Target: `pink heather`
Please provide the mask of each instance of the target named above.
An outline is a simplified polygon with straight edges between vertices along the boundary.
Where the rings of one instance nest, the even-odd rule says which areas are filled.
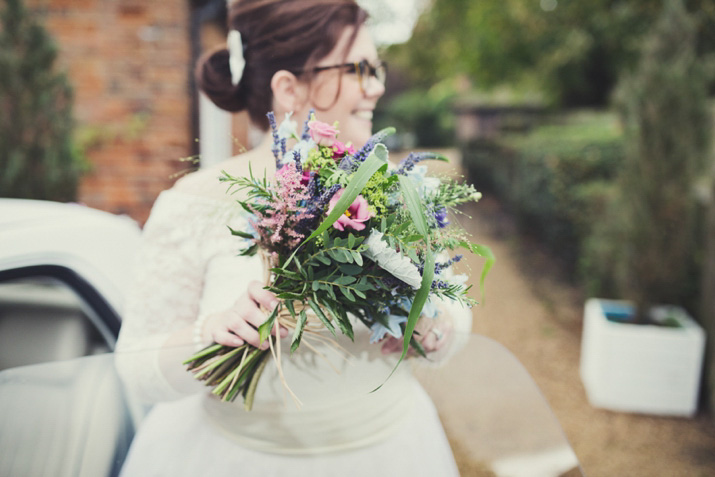
[[[292,229],[300,220],[307,217],[305,210],[299,203],[310,198],[304,191],[304,186],[301,182],[302,176],[298,171],[294,162],[290,162],[276,172],[276,184],[274,200],[267,205],[271,206],[263,212],[253,211],[257,218],[253,227],[258,230],[264,245],[274,244],[278,245],[283,242],[289,247],[295,247],[304,236]]]

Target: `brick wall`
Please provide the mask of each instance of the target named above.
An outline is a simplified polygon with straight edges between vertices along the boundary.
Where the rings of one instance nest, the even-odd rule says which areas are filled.
[[[189,89],[190,60],[189,25],[189,2],[185,0],[163,0],[159,2],[148,2],[144,0],[27,0],[28,6],[36,12],[59,44],[61,66],[67,70],[75,90],[75,115],[78,121],[78,136],[86,146],[92,169],[80,185],[80,201],[90,206],[116,213],[125,213],[142,223],[147,219],[151,205],[160,191],[171,186],[177,173],[189,167],[179,159],[190,154],[193,141],[190,122],[191,100]]]

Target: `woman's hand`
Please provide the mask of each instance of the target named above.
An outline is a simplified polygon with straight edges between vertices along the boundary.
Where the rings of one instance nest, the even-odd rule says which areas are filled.
[[[265,290],[260,282],[252,281],[249,285],[247,291],[238,298],[233,307],[224,311],[210,315],[206,320],[203,330],[203,337],[205,341],[213,341],[219,344],[235,347],[241,346],[245,343],[266,350],[269,346],[268,340],[261,344],[257,328],[266,321],[268,314],[278,305],[279,301],[272,292]],[[280,327],[280,337],[285,337],[288,333],[287,329]],[[275,328],[271,332],[275,336]]]
[[[453,341],[453,324],[450,316],[440,310],[436,318],[430,318],[422,316],[417,323],[412,337],[421,344],[426,354],[438,351]],[[383,354],[402,352],[404,340],[388,336],[382,346],[382,350]],[[411,348],[409,353],[414,354],[414,352]]]

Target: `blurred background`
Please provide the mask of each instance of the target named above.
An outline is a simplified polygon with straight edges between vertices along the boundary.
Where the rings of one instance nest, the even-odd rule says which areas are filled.
[[[689,417],[655,416],[638,412],[609,412],[591,404],[580,373],[584,301],[590,297],[628,299],[640,305],[665,304],[681,306],[715,343],[715,147],[712,140],[715,86],[715,3],[709,0],[594,0],[574,3],[563,0],[361,0],[371,15],[370,29],[389,68],[387,91],[376,111],[375,129],[390,125],[399,130],[387,146],[396,154],[411,149],[438,149],[454,160],[442,173],[467,176],[486,197],[461,220],[480,242],[489,243],[499,260],[487,283],[487,303],[476,309],[474,330],[506,345],[526,367],[547,398],[588,475],[713,475],[715,468],[715,354],[707,347],[696,368],[696,410]],[[233,154],[256,141],[245,115],[224,116],[200,100],[193,77],[193,65],[202,52],[226,41],[226,0],[71,0],[2,0],[0,7],[0,196],[81,203],[144,223],[156,196],[180,176],[220,153]],[[465,475],[472,469],[466,454],[460,464]],[[665,366],[677,366],[678,354],[668,357]],[[226,145],[211,151],[215,138]]]

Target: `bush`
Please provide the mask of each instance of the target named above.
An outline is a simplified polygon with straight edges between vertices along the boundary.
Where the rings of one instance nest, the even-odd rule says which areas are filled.
[[[682,305],[693,310],[694,306],[689,296],[696,287],[699,263],[694,258],[700,246],[699,227],[699,208],[693,192],[695,183],[706,171],[706,159],[710,152],[709,144],[711,129],[707,98],[707,77],[701,61],[696,55],[695,22],[685,9],[682,0],[666,0],[662,14],[646,42],[637,70],[622,81],[618,89],[617,102],[625,124],[626,155],[618,183],[620,199],[619,208],[625,216],[623,279],[618,288],[622,296],[634,300],[643,315],[651,305],[663,303]]]
[[[591,231],[593,216],[604,212],[609,187],[621,163],[623,152],[621,135],[614,114],[597,112],[579,112],[557,117],[551,124],[543,125],[525,134],[509,135],[496,140],[471,143],[464,148],[464,161],[472,180],[479,189],[498,196],[515,215],[520,229],[545,243],[572,276],[578,275],[584,241]]]
[[[78,180],[85,167],[80,155],[72,142],[73,123],[72,114],[72,91],[65,75],[54,71],[57,51],[52,40],[44,28],[35,22],[20,0],[8,0],[0,14],[0,171],[0,196],[9,197],[70,201],[76,198]]]
[[[392,126],[397,129],[398,136],[403,136],[404,148],[421,147],[446,147],[454,144],[454,117],[451,106],[454,95],[449,89],[442,88],[438,86],[429,90],[416,89],[407,91],[397,96],[386,105],[381,107],[376,123],[376,131],[383,127]]]

